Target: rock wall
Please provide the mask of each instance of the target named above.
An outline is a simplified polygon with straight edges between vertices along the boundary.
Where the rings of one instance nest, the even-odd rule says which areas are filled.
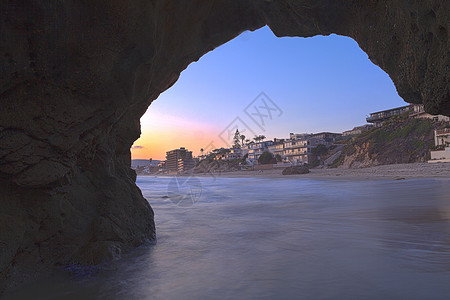
[[[17,0],[0,2],[0,187],[0,280],[13,277],[9,282],[15,282],[47,265],[74,263],[96,263],[155,237],[152,211],[135,184],[135,174],[130,168],[130,147],[140,133],[139,119],[153,100],[176,81],[180,73],[187,65],[245,30],[254,30],[268,24],[277,36],[296,36],[305,37],[335,33],[354,38],[373,61],[390,75],[400,95],[408,102],[423,103],[428,112],[450,115],[448,36],[449,2],[445,0],[357,0],[243,0],[239,1],[111,0],[87,1]]]
[[[380,128],[373,128],[347,141],[340,155],[333,164],[345,168],[360,168],[371,167],[380,165],[414,163],[426,162],[430,159],[429,154],[434,146],[434,129],[441,129],[448,125],[448,122],[437,122],[427,119],[403,119],[399,118],[385,122]]]

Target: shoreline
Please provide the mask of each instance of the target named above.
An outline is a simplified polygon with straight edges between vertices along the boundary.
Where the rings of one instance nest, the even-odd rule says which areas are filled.
[[[237,171],[209,173],[184,174],[179,176],[211,177],[211,173],[214,177],[231,178],[298,178],[321,179],[331,179],[352,180],[356,181],[361,180],[399,180],[417,178],[446,178],[450,179],[450,163],[443,162],[441,163],[417,163],[401,164],[383,165],[372,167],[354,169],[338,168],[316,168],[310,169],[310,173],[306,174],[286,175],[282,175],[283,168],[258,171]],[[172,177],[178,175],[160,174],[150,174],[137,176],[157,176]]]

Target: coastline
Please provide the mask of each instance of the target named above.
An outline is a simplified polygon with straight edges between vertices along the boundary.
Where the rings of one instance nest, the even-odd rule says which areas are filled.
[[[372,167],[354,169],[340,168],[316,168],[310,169],[310,173],[306,174],[290,175],[282,175],[282,168],[278,169],[265,170],[261,172],[255,171],[238,171],[211,173],[216,177],[247,178],[245,177],[259,178],[300,178],[323,179],[362,180],[399,180],[417,178],[450,178],[450,163],[444,162],[442,163],[417,163],[401,164],[383,165]],[[197,173],[193,175],[199,177],[211,177],[210,173]],[[177,176],[173,175],[163,174],[165,175],[138,175],[141,176]],[[180,176],[191,176],[191,174],[185,174]]]

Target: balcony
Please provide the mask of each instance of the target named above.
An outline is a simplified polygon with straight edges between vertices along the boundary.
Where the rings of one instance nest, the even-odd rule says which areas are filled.
[[[409,106],[405,106],[380,112],[372,113],[366,119],[366,121],[370,123],[379,122],[385,121],[394,116],[403,114],[404,113],[409,113],[413,111],[413,106],[411,105],[407,105]]]
[[[437,136],[444,135],[449,135],[450,133],[450,128],[443,128],[445,129],[436,130],[436,134]]]

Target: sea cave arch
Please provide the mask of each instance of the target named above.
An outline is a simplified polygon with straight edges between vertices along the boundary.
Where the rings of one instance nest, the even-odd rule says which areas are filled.
[[[153,212],[135,184],[135,174],[130,168],[130,147],[140,134],[139,119],[153,100],[176,81],[181,71],[204,54],[247,30],[254,30],[268,25],[277,36],[292,36],[307,37],[334,33],[353,38],[373,62],[389,74],[402,98],[411,103],[423,103],[428,112],[450,115],[448,35],[449,2],[444,0],[411,1],[405,0],[360,1],[264,0],[228,1],[177,1],[165,0],[125,2],[121,1],[33,1],[18,4],[12,1],[1,2],[0,53],[1,68],[0,153],[0,290],[40,273],[47,267],[72,263],[95,264],[155,238]]]

